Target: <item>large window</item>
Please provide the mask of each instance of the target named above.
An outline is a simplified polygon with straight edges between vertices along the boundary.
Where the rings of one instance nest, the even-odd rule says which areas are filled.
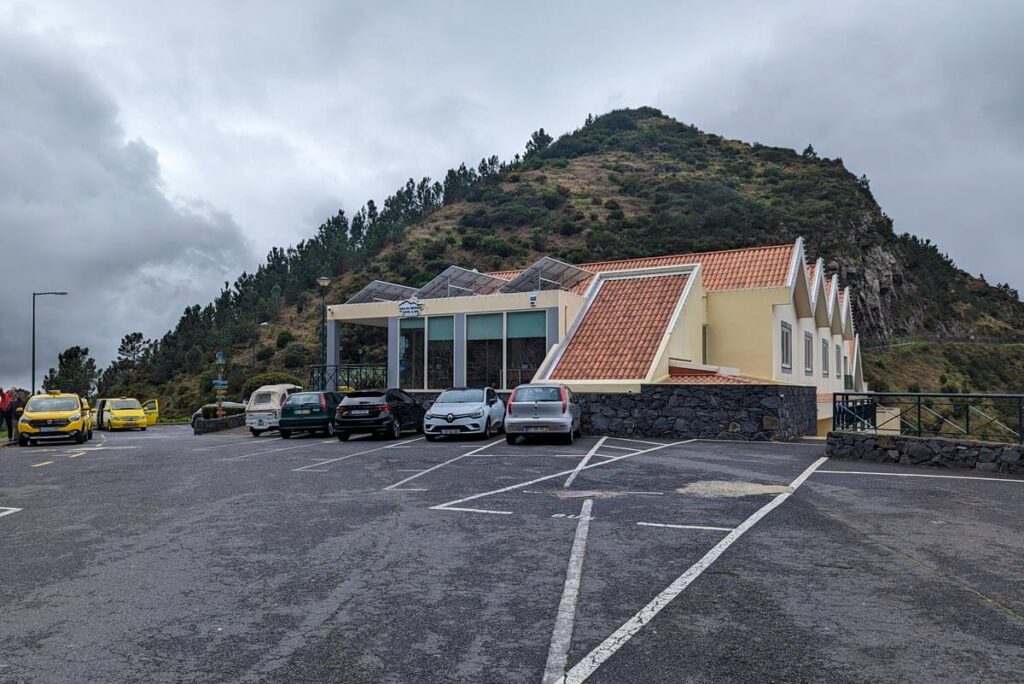
[[[823,377],[828,378],[829,376],[829,340],[822,338],[822,355],[823,373]]]
[[[788,372],[792,371],[792,355],[793,351],[792,344],[792,328],[790,324],[786,322],[781,322],[781,364],[783,371]]]
[[[467,315],[466,344],[466,386],[501,388],[501,373],[503,357],[503,315],[499,314]]]
[[[809,375],[813,374],[813,358],[814,338],[813,334],[809,332],[805,332],[804,340],[805,342],[804,357],[805,373]]]
[[[399,382],[401,387],[408,389],[424,389],[424,319],[420,318],[400,320],[399,350]]]
[[[450,316],[428,318],[427,328],[428,336],[427,363],[428,371],[428,389],[445,389],[453,386],[454,356],[454,318]]]
[[[528,311],[507,313],[507,342],[506,387],[513,388],[519,384],[530,382],[546,356],[546,313],[542,311]]]

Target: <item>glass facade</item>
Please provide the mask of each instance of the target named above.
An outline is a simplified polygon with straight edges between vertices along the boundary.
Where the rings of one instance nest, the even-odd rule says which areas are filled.
[[[427,351],[428,381],[428,389],[443,390],[454,385],[454,316],[440,316],[427,318],[428,347]]]
[[[478,387],[487,386],[501,389],[501,377],[504,341],[503,328],[503,315],[499,313],[467,316],[466,331],[466,385]]]
[[[424,385],[424,349],[425,337],[424,319],[414,318],[416,319],[401,319],[399,326],[399,383],[402,388],[411,389],[422,389]]]
[[[546,336],[546,315],[544,311],[527,311],[507,313],[506,352],[506,387],[510,389],[520,384],[529,382],[539,368],[547,353]]]

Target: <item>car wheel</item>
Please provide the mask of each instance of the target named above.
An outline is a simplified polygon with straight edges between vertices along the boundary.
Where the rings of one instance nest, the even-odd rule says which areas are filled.
[[[393,420],[390,435],[391,439],[400,439],[402,432],[401,422],[398,419]]]
[[[290,438],[292,434],[290,430],[280,430],[280,434],[281,438],[286,439],[290,439]]]
[[[426,434],[425,436],[425,440],[429,442],[433,442],[436,441],[437,437],[436,435]]]
[[[338,432],[336,435],[339,441],[346,442],[350,439],[350,434],[346,432]]]
[[[143,427],[139,429],[142,431],[146,431],[147,429],[147,427]]]
[[[27,438],[23,436],[19,435],[18,439],[18,443],[19,447],[27,447],[29,442]]]
[[[487,419],[482,435],[485,440],[490,438],[492,434],[492,428],[490,419]]]
[[[518,436],[514,434],[506,432],[505,435],[507,444],[512,445],[516,444]]]
[[[77,444],[83,444],[85,440],[84,433],[79,432],[74,438],[74,443]]]
[[[250,430],[253,437],[260,437],[262,433],[262,431],[253,428]]]

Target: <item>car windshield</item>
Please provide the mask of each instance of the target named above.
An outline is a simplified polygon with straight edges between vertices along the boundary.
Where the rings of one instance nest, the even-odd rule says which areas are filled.
[[[449,390],[442,393],[437,399],[437,403],[475,403],[484,401],[484,390],[480,389],[460,389],[458,390]]]
[[[522,387],[515,390],[515,402],[546,401],[561,401],[561,394],[558,387]]]
[[[253,406],[263,405],[270,405],[273,401],[273,394],[269,392],[259,392],[254,395],[252,402]]]
[[[290,406],[303,405],[318,405],[320,402],[320,394],[315,392],[311,393],[299,393],[293,394],[286,400],[286,405]]]
[[[382,403],[386,403],[384,393],[379,391],[361,391],[359,392],[354,392],[346,396],[342,402],[343,405]]]
[[[67,397],[65,398],[34,398],[30,400],[26,408],[26,412],[57,412],[78,410],[79,406],[78,399]]]
[[[139,401],[134,399],[126,399],[124,400],[113,400],[111,407],[112,410],[140,410],[142,407]]]

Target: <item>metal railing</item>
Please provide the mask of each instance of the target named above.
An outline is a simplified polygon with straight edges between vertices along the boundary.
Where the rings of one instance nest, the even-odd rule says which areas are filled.
[[[1024,394],[963,394],[870,392],[860,393],[842,392],[833,394],[833,430],[867,432],[928,437],[968,438],[986,441],[1024,444]]]
[[[386,364],[343,364],[339,365],[315,365],[309,366],[309,390],[318,391],[328,388],[337,388],[346,386],[359,389],[386,388],[388,380]]]

